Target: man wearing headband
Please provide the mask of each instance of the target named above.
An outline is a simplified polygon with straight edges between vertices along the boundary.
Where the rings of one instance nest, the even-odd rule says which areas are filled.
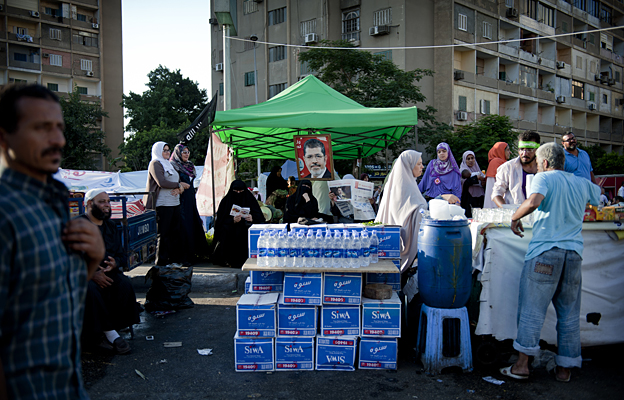
[[[518,141],[519,156],[501,165],[497,170],[496,179],[491,198],[498,207],[502,207],[505,204],[520,204],[527,198],[526,187],[527,175],[533,174],[537,173],[536,152],[540,145],[540,137],[538,133],[534,131],[525,131],[518,136],[519,142]]]
[[[127,261],[124,253],[120,233],[111,218],[111,205],[109,195],[102,189],[92,189],[85,194],[85,214],[81,217],[87,219],[98,227],[104,241],[106,252],[103,260],[88,285],[82,341],[121,354],[129,353],[131,349],[128,343],[117,332],[140,322],[135,293],[130,280],[122,273]]]
[[[572,132],[567,132],[562,137],[562,141],[565,152],[565,171],[580,177],[588,179],[591,182],[597,184],[596,180],[593,173],[593,170],[590,158],[587,152],[577,147],[577,142],[575,136]]]

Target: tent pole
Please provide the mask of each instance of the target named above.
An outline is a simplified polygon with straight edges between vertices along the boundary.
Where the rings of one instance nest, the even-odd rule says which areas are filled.
[[[213,216],[213,221],[216,216],[215,193],[215,189],[214,168],[214,161],[213,140],[213,130],[211,125],[209,129],[210,133],[210,142],[209,140],[211,159],[211,172],[212,182],[212,196]]]
[[[362,158],[362,147],[361,147],[359,148],[358,149],[358,159],[357,172],[356,179],[360,179],[359,178],[361,175],[363,161]]]

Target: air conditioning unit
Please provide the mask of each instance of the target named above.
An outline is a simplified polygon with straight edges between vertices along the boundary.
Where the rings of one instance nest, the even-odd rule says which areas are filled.
[[[468,118],[468,113],[465,111],[459,111],[457,114],[457,120],[460,121],[466,121]]]
[[[310,33],[305,35],[305,44],[313,43],[317,43],[318,41],[318,37],[316,33]]]
[[[386,25],[381,25],[377,26],[374,26],[370,28],[369,29],[369,35],[371,36],[375,36],[385,34],[389,34],[390,32],[390,27]]]
[[[94,75],[94,72],[92,71],[87,71],[86,74],[86,76],[91,77],[95,76]]]
[[[95,29],[99,29],[99,24],[97,23],[92,23],[92,28]]]
[[[49,58],[50,54],[48,53],[42,53],[42,57],[45,58]]]
[[[482,100],[484,99],[480,100],[480,113],[483,114],[487,114],[486,100]]]
[[[600,80],[601,83],[603,84],[607,84],[608,82],[608,77],[605,75],[601,75]]]
[[[608,85],[613,86],[611,85],[615,85],[615,79],[609,78],[608,81]]]
[[[518,18],[518,10],[515,8],[508,8],[506,12],[507,19],[508,18]]]
[[[557,69],[561,69],[565,68],[565,62],[561,61],[557,61],[556,64]]]
[[[209,20],[209,24],[214,25],[218,25],[218,20],[215,18],[210,18]]]
[[[565,96],[557,96],[556,99],[557,103],[565,103],[566,99]]]
[[[223,65],[222,63],[219,63],[215,64],[215,70],[218,71],[222,71],[223,69]]]
[[[464,73],[464,71],[457,70],[455,71],[454,72],[454,80],[463,80],[465,78]]]
[[[348,43],[355,47],[357,47],[361,45],[360,40],[351,39]]]
[[[29,13],[31,17],[35,17],[38,18],[40,17],[40,13],[37,11],[30,11]]]
[[[589,104],[589,110],[592,111],[596,110],[596,105],[592,103],[593,104]]]

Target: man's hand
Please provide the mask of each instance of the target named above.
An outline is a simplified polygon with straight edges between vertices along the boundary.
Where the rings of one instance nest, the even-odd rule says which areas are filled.
[[[112,285],[113,281],[113,279],[112,279],[105,274],[104,269],[99,268],[94,274],[92,278],[93,281],[101,288],[105,288]]]
[[[521,221],[519,220],[512,220],[511,225],[511,229],[514,234],[522,238],[524,235],[520,232],[524,232],[523,226]]]
[[[234,223],[237,223],[241,221],[241,217],[240,215],[236,215],[238,216],[233,217]]]
[[[84,218],[78,218],[69,221],[62,233],[62,240],[73,250],[83,252],[88,265],[88,279],[92,276],[98,266],[104,257],[105,253],[105,246],[99,228],[88,220]]]
[[[108,257],[105,261],[104,259],[104,263],[106,266],[107,267],[103,269],[104,272],[108,272],[116,269],[117,267],[116,261],[113,257],[109,256]]]

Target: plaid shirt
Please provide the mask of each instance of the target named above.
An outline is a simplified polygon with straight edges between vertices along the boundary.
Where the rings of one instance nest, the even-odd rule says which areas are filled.
[[[84,259],[67,248],[61,240],[61,231],[68,220],[67,191],[63,184],[49,177],[47,184],[10,169],[5,169],[0,177],[0,359],[3,365],[9,399],[88,399],[81,377],[80,344],[86,287],[87,268]]]

